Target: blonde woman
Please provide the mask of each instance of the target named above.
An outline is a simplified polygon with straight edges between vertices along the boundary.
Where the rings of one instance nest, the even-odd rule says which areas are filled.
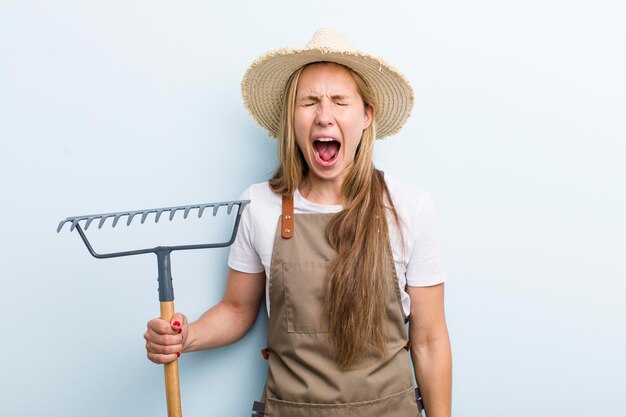
[[[404,77],[386,62],[352,48],[337,32],[319,29],[305,48],[275,50],[254,61],[241,82],[244,102],[256,120],[278,139],[279,165],[270,181],[252,186],[242,196],[252,202],[245,210],[237,239],[230,252],[228,284],[222,301],[191,324],[184,315],[177,312],[169,323],[159,319],[150,320],[145,336],[149,360],[160,364],[174,361],[181,353],[224,346],[241,339],[252,326],[265,293],[269,319],[267,348],[263,352],[270,365],[263,395],[264,406],[257,408],[257,414],[269,417],[311,417],[316,416],[401,417],[418,416],[420,401],[411,372],[411,362],[428,417],[448,417],[451,412],[451,352],[444,312],[444,273],[436,213],[429,193],[394,182],[373,167],[372,156],[375,139],[396,134],[409,116],[413,102],[413,91]]]

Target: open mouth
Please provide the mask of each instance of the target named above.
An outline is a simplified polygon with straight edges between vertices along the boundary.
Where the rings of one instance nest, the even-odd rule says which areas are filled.
[[[332,166],[337,159],[341,145],[341,143],[336,140],[332,138],[320,138],[313,141],[313,147],[315,151],[316,160],[320,165],[325,166]]]

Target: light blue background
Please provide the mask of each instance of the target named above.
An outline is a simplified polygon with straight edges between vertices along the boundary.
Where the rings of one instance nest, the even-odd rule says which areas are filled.
[[[624,2],[548,0],[519,2],[487,1],[396,2],[330,1],[183,1],[4,1],[0,3],[0,146],[2,296],[0,414],[6,416],[165,416],[162,369],[146,360],[142,336],[147,319],[158,315],[155,262],[152,256],[103,261],[90,258],[75,232],[54,233],[58,220],[71,215],[235,199],[248,184],[266,179],[275,165],[275,145],[247,114],[240,99],[239,81],[250,62],[268,49],[303,45],[318,27],[336,27],[356,46],[387,59],[404,72],[415,88],[415,113],[400,134],[377,145],[376,164],[394,178],[432,190],[440,211],[448,269],[447,314],[454,354],[454,416],[606,416],[623,414],[626,334],[626,241],[626,34]],[[243,342],[215,351],[183,355],[180,362],[184,416],[248,416],[251,401],[260,395],[266,366],[260,355],[266,322],[263,316]],[[194,318],[220,299],[224,287],[227,249],[172,255],[176,308]],[[135,242],[144,225],[125,230],[103,231],[99,242],[108,249]],[[194,226],[188,236],[203,237]]]

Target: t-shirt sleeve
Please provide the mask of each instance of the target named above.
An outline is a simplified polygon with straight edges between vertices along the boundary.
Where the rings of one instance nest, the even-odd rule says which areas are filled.
[[[421,198],[410,226],[410,235],[409,239],[412,239],[412,249],[406,271],[407,284],[411,286],[429,286],[441,283],[446,280],[446,275],[443,262],[443,251],[439,221],[434,201],[430,193],[425,193],[425,195]]]
[[[263,265],[254,245],[254,236],[253,217],[252,212],[254,209],[253,203],[249,203],[246,207],[241,217],[239,227],[235,241],[231,247],[228,262],[229,267],[235,270],[247,273],[256,273],[264,271]],[[245,200],[250,199],[250,189],[247,189],[240,197],[241,200]]]

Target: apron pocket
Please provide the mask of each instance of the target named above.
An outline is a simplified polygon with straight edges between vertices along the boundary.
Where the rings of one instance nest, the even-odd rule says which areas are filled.
[[[324,306],[325,290],[328,261],[311,261],[307,262],[283,262],[283,282],[285,294],[285,312],[287,320],[288,333],[327,333],[329,328],[324,312]]]
[[[353,417],[420,417],[416,402],[414,388],[409,389],[392,395],[374,400],[344,404],[313,404],[293,402],[269,398],[266,401],[265,417],[344,417],[348,416]]]

